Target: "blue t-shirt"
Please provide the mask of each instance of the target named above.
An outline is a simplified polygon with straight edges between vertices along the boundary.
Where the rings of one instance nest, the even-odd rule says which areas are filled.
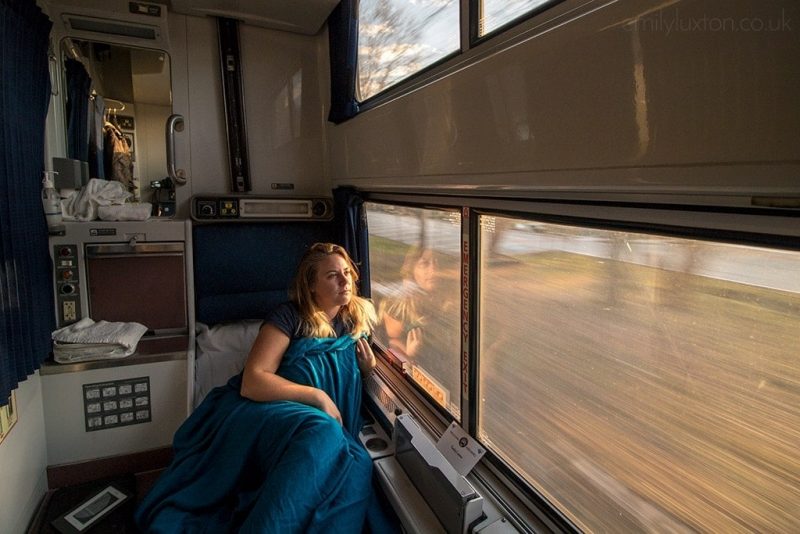
[[[291,301],[287,301],[274,308],[265,321],[275,326],[285,334],[292,340],[303,337],[300,331],[302,322],[301,315],[295,304]],[[337,315],[333,320],[332,325],[337,337],[340,337],[350,332],[341,316]]]

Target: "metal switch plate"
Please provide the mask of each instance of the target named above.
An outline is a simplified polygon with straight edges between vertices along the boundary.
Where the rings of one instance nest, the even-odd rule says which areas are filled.
[[[83,396],[86,432],[94,431],[123,426],[145,423],[152,420],[152,412],[149,376],[128,379],[88,384],[83,385]]]

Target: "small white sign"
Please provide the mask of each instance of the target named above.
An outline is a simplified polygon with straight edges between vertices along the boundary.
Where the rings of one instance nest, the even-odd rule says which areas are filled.
[[[469,472],[485,453],[485,449],[475,440],[471,437],[454,421],[441,437],[437,443],[437,448],[461,476],[465,476]]]

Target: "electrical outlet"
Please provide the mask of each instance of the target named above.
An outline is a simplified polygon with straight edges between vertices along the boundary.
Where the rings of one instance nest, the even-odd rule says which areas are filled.
[[[76,302],[74,301],[68,301],[64,300],[63,303],[63,318],[65,322],[76,321],[77,317]]]

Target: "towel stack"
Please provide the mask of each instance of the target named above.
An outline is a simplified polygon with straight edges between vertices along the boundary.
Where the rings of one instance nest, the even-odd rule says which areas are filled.
[[[149,219],[153,206],[149,203],[131,203],[127,202],[132,195],[121,182],[93,178],[78,191],[73,192],[70,196],[61,200],[61,208],[63,220],[68,221],[91,221],[99,218],[108,221],[143,221]]]
[[[88,317],[52,333],[54,360],[59,363],[72,363],[128,357],[135,352],[138,342],[147,330],[146,326],[133,322],[120,322],[94,321]]]

